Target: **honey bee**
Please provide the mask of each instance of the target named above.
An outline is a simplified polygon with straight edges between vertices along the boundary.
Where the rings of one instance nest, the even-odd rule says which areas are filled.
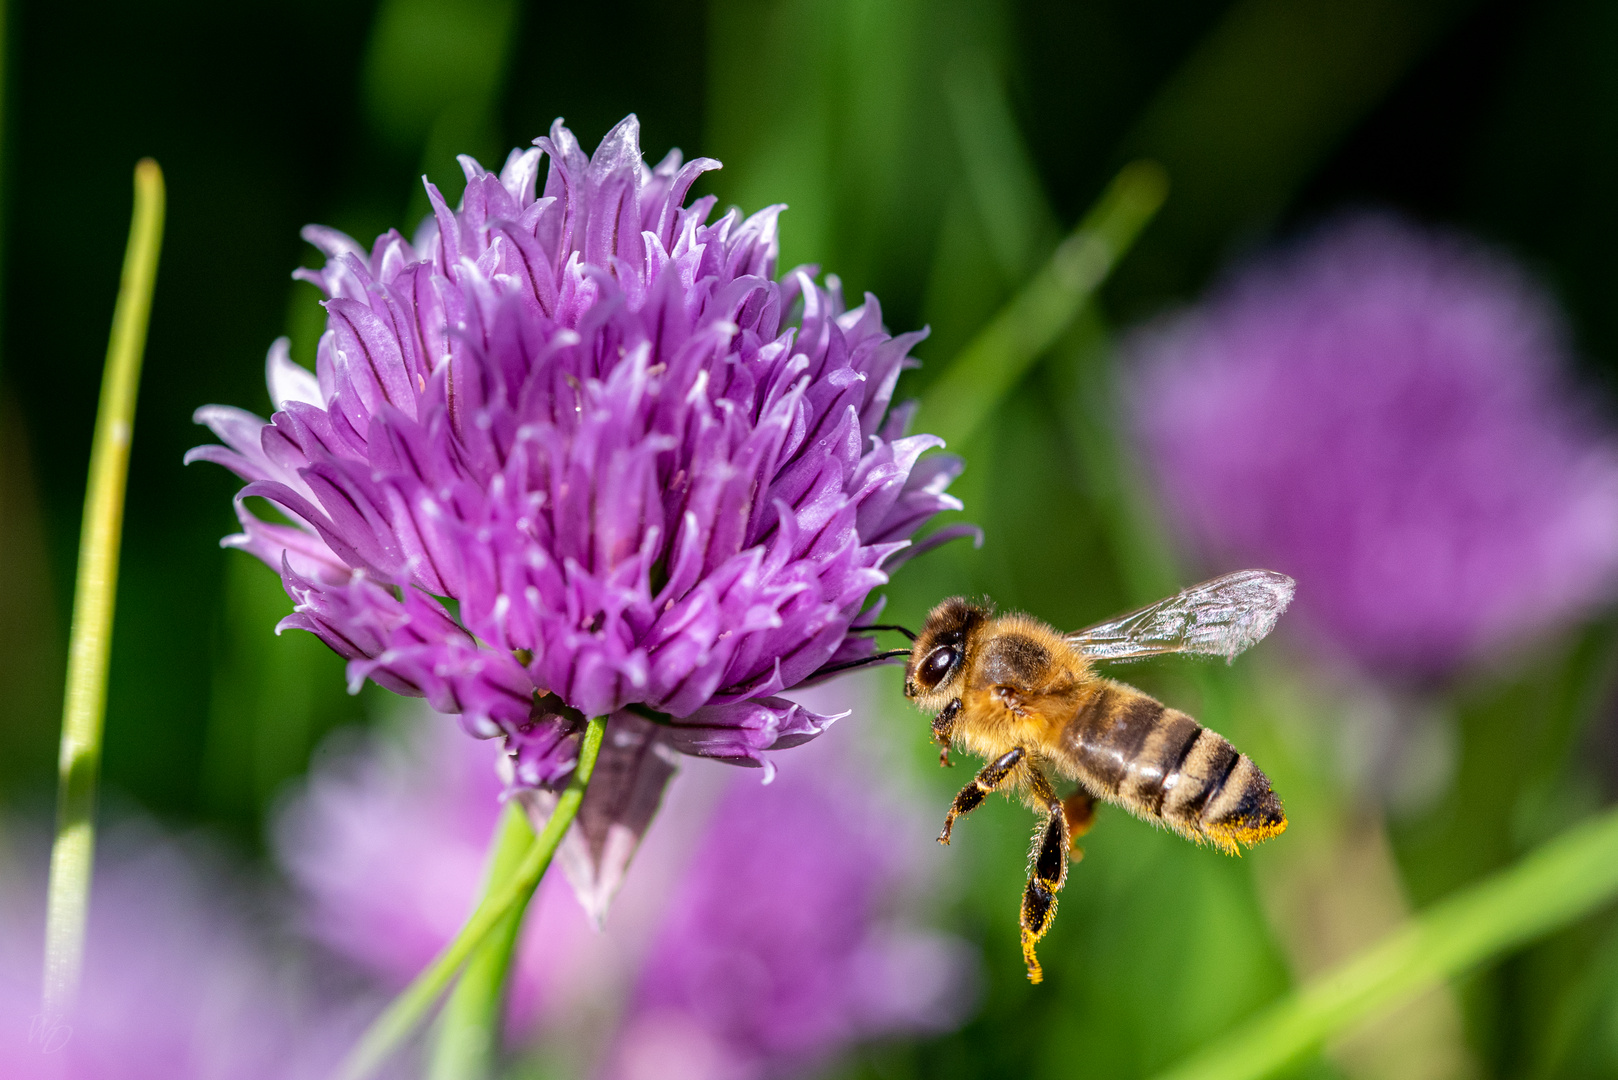
[[[1248,570],[1222,576],[1115,619],[1066,635],[1024,614],[1000,614],[956,596],[934,607],[909,652],[903,692],[922,709],[935,713],[931,730],[947,766],[951,747],[959,747],[988,762],[953,800],[938,840],[947,845],[956,819],[977,807],[992,791],[1010,789],[1044,817],[1035,832],[1020,916],[1022,950],[1031,982],[1043,978],[1034,948],[1052,924],[1072,845],[1091,823],[1096,799],[1117,804],[1144,819],[1231,854],[1280,833],[1287,827],[1283,808],[1262,770],[1220,735],[1126,684],[1100,676],[1092,665],[1171,653],[1223,656],[1228,661],[1267,635],[1293,598],[1294,580],[1275,571]],[[1048,777],[1054,773],[1079,785],[1066,801],[1059,797]]]

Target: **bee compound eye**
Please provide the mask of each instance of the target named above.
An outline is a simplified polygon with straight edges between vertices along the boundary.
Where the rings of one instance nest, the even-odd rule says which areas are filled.
[[[933,650],[923,662],[919,675],[920,681],[929,686],[936,686],[946,677],[958,658],[955,650],[947,645]]]

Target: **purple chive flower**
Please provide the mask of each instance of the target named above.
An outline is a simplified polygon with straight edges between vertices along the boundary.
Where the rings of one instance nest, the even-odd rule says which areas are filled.
[[[927,825],[893,796],[880,776],[829,746],[770,786],[742,783],[728,787],[690,866],[668,902],[667,915],[646,961],[607,1074],[613,1080],[744,1080],[802,1072],[862,1039],[949,1029],[965,1018],[975,959],[964,942],[916,928],[896,916],[895,893],[930,877],[916,862],[916,838],[927,835]]]
[[[1551,301],[1513,265],[1464,238],[1422,229],[1386,215],[1344,219],[1234,275],[1199,306],[1138,335],[1131,344],[1135,428],[1171,513],[1203,551],[1225,561],[1270,565],[1299,579],[1298,611],[1340,649],[1367,666],[1406,676],[1436,676],[1514,639],[1576,616],[1611,597],[1618,568],[1618,448],[1579,404],[1568,382],[1566,332]]]
[[[505,736],[517,788],[556,786],[572,771],[583,716],[614,714],[605,762],[577,828],[589,867],[573,877],[598,918],[681,753],[770,768],[766,752],[807,742],[831,721],[777,695],[827,668],[874,655],[867,598],[899,562],[967,528],[940,529],[918,545],[911,538],[938,511],[960,507],[944,490],[961,466],[950,456],[919,457],[942,440],[905,434],[910,408],[888,408],[897,378],[921,332],[890,337],[875,297],[846,310],[835,277],[818,284],[810,267],[775,278],[777,207],[709,222],[713,197],[682,205],[693,182],[717,162],[672,154],[648,170],[631,115],[588,157],[561,123],[493,175],[463,156],[467,185],[457,212],[428,184],[434,214],[411,241],[389,231],[367,252],[343,234],[315,227],[303,234],[329,258],[323,270],[298,272],[330,297],[314,374],[291,362],[284,340],[268,354],[272,421],[220,405],[197,412],[225,443],[192,450],[249,480],[236,500],[243,532],[226,539],[277,568],[296,609],[280,625],[311,631],[348,659],[352,686],[367,678],[459,717],[474,736]],[[244,501],[255,495],[273,504],[292,524],[259,520]],[[551,160],[541,196],[535,197],[542,155]]]
[[[349,1005],[320,998],[252,932],[242,896],[225,888],[202,864],[178,848],[126,827],[108,837],[98,860],[87,941],[86,967],[77,1005],[64,1024],[43,1030],[38,1024],[45,864],[0,867],[0,1076],[14,1080],[316,1080],[329,1076],[366,1018]]]
[[[350,661],[350,677],[422,697],[480,737],[507,736],[520,786],[555,784],[573,768],[579,718],[639,707],[658,716],[655,741],[678,752],[761,766],[766,752],[807,741],[829,721],[776,696],[830,665],[872,655],[874,642],[856,626],[867,598],[897,564],[959,528],[912,546],[912,535],[938,511],[960,507],[944,490],[960,466],[952,457],[917,458],[941,440],[904,432],[911,410],[888,408],[896,380],[921,332],[889,337],[874,296],[847,310],[834,277],[818,284],[810,267],[776,278],[776,206],[745,219],[735,210],[710,223],[712,196],[682,205],[693,182],[718,162],[671,154],[651,170],[642,163],[637,119],[628,117],[588,157],[561,123],[493,175],[463,156],[467,187],[457,211],[428,183],[434,214],[411,241],[389,231],[368,252],[339,232],[311,226],[303,235],[328,256],[323,270],[298,272],[326,292],[328,319],[313,375],[292,362],[282,341],[268,355],[272,421],[218,405],[197,414],[227,445],[199,447],[188,456],[220,462],[248,481],[236,502],[243,532],[227,539],[278,569],[296,609],[280,626],[310,630]],[[243,501],[258,495],[293,522],[260,521]],[[535,197],[542,155],[550,159],[542,195]]]

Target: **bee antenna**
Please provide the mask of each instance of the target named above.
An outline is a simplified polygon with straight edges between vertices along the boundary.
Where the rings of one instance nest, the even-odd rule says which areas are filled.
[[[903,626],[892,624],[874,624],[866,626],[851,628],[851,631],[890,631],[900,633],[909,640],[913,642],[917,639],[917,635]]]
[[[910,655],[911,649],[896,649],[875,654],[869,657],[834,665],[823,666],[812,673],[808,678],[816,678],[843,671],[883,662],[899,657]]]

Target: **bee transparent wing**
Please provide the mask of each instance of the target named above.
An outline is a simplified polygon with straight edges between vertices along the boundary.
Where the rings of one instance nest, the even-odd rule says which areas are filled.
[[[1268,635],[1293,598],[1296,582],[1286,575],[1266,570],[1243,570],[1203,582],[1156,603],[1067,636],[1089,658],[1102,661],[1130,660],[1170,653],[1189,653],[1224,657],[1228,661]]]

